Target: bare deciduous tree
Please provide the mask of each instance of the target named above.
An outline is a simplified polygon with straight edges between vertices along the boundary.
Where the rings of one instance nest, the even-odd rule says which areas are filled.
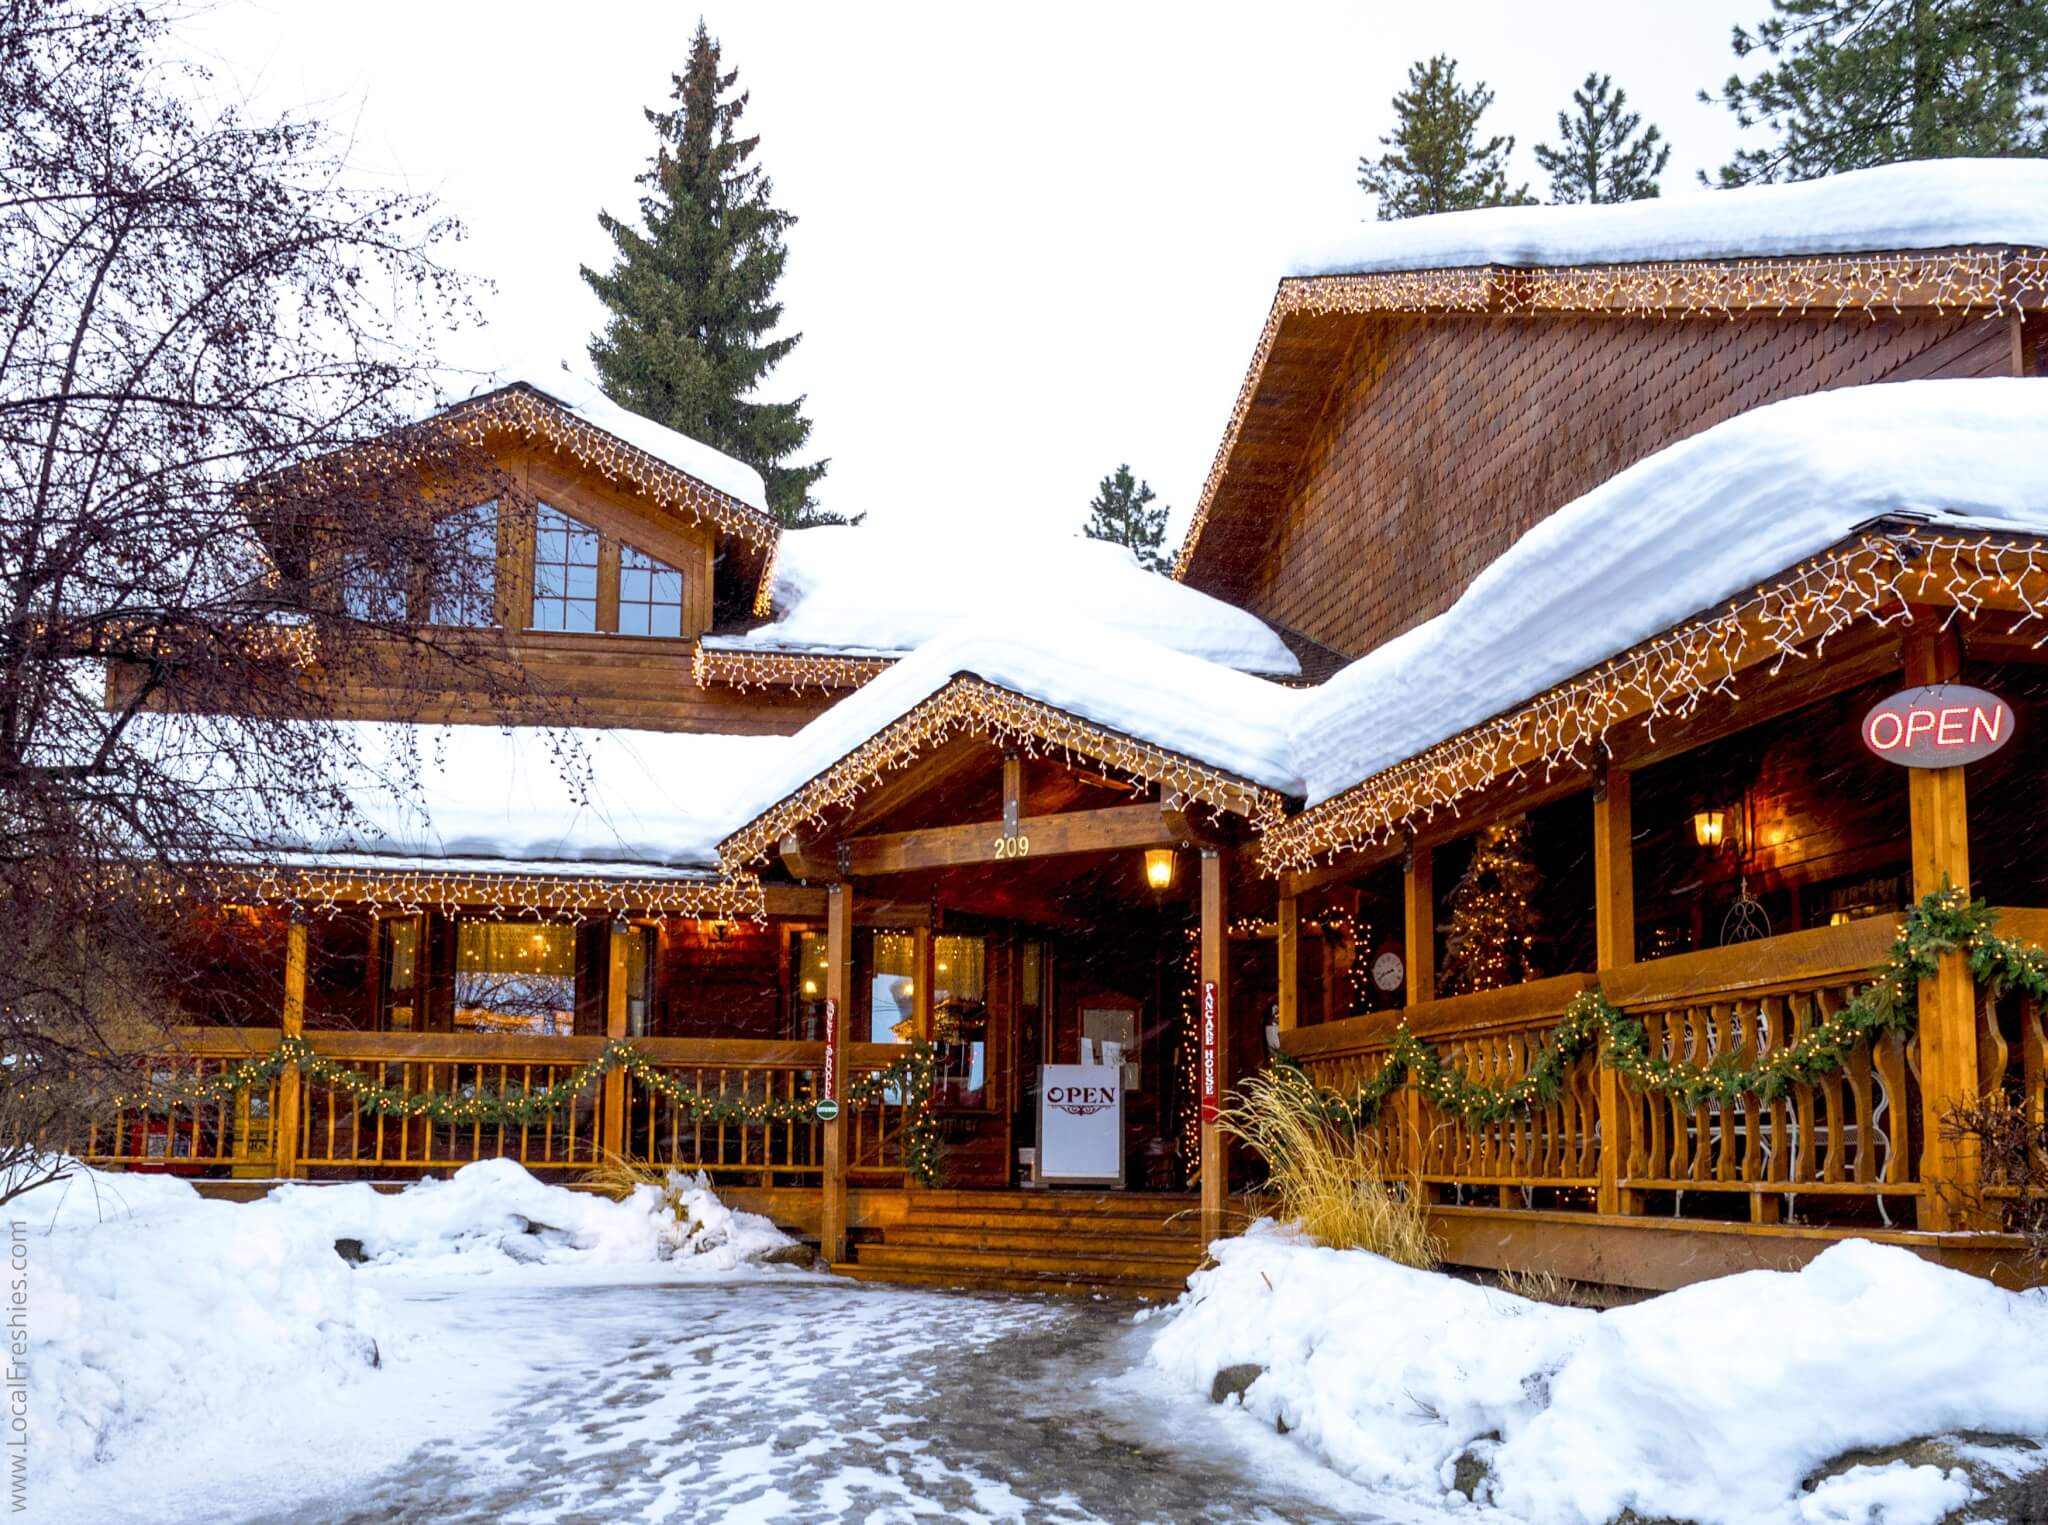
[[[455,230],[422,198],[356,186],[320,123],[202,106],[204,76],[167,58],[169,15],[159,4],[0,0],[0,444],[0,1032],[9,1132],[50,1126],[81,1094],[49,1083],[106,1062],[159,1036],[178,970],[177,906],[279,844],[348,825],[361,769],[405,770],[418,760],[403,743],[369,759],[342,706],[348,693],[374,682],[396,713],[417,713],[456,681],[512,710],[533,701],[494,627],[491,539],[461,512],[496,497],[502,484],[471,438],[433,421],[436,336],[469,316],[471,291],[438,254]]]

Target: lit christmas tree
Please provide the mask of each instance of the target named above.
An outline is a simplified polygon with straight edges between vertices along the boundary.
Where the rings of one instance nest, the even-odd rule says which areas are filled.
[[[1481,829],[1471,863],[1450,894],[1450,916],[1441,984],[1443,994],[1456,995],[1497,988],[1537,977],[1531,961],[1539,919],[1531,903],[1540,878],[1529,851],[1529,825],[1525,816]]]

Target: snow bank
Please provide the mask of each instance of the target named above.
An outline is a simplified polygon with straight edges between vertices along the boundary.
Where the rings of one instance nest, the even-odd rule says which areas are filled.
[[[1314,804],[1510,708],[1835,544],[1873,517],[1904,511],[1969,525],[2048,531],[2048,482],[2036,465],[2048,452],[2048,384],[2029,378],[1879,383],[1794,398],[1750,411],[1650,456],[1544,519],[1480,574],[1450,609],[1352,663],[1306,697],[1291,719],[1291,751]]]
[[[541,392],[585,421],[749,507],[766,512],[765,486],[757,470],[703,443],[612,403],[592,377],[560,360],[530,359],[490,371],[469,395],[479,396],[517,384]]]
[[[1934,160],[1884,166],[1804,182],[1682,194],[1624,204],[1480,209],[1391,222],[1367,222],[1292,261],[1288,274],[1299,276],[1500,265],[1538,267],[1795,255],[1927,250],[1969,245],[2048,245],[2048,164],[2035,158]]]
[[[383,1367],[408,1360],[403,1327],[390,1319],[379,1283],[451,1273],[526,1276],[533,1266],[591,1269],[661,1265],[665,1275],[718,1276],[794,1245],[765,1219],[726,1208],[702,1180],[671,1179],[669,1195],[648,1185],[622,1203],[541,1183],[511,1161],[487,1161],[389,1195],[364,1186],[285,1186],[255,1204],[207,1201],[180,1179],[86,1171],[16,1199],[9,1216],[27,1225],[30,1419],[40,1497],[88,1490],[97,1465],[163,1453],[169,1465],[192,1433],[259,1425],[278,1415],[320,1410],[342,1391],[383,1381]],[[336,1247],[354,1239],[366,1263],[354,1270]]]
[[[967,537],[834,525],[783,534],[777,553],[772,588],[776,621],[725,644],[735,650],[823,650],[898,655],[964,623],[992,619],[1025,628],[1058,627],[1078,618],[1243,672],[1298,676],[1299,662],[1274,632],[1252,613],[1141,567],[1128,547],[1082,537],[1055,537],[1006,523]]]
[[[1197,1274],[1153,1341],[1152,1360],[1176,1382],[1206,1397],[1219,1370],[1244,1363],[1265,1369],[1242,1396],[1247,1411],[1286,1427],[1340,1470],[1363,1482],[1442,1496],[1467,1453],[1486,1461],[1491,1477],[1479,1490],[1512,1516],[1561,1524],[1610,1521],[1622,1511],[1722,1525],[1865,1518],[1874,1502],[1899,1505],[1886,1519],[1918,1518],[1966,1484],[1935,1467],[1858,1468],[1805,1495],[1802,1481],[1843,1452],[1963,1429],[2048,1436],[2048,1295],[2008,1293],[1895,1248],[1853,1240],[1830,1248],[1798,1273],[1744,1272],[1605,1313],[1551,1307],[1358,1252],[1325,1250],[1268,1223],[1213,1247],[1217,1267]]]

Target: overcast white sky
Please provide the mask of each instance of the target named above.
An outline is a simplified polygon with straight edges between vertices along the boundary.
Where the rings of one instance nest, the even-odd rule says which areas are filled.
[[[1730,71],[1729,27],[1767,12],[1767,0],[1584,0],[1565,7],[1473,0],[1402,3],[915,5],[718,0],[703,13],[752,98],[747,117],[783,205],[799,216],[781,296],[803,342],[773,378],[768,396],[807,393],[816,451],[833,459],[820,502],[883,524],[1024,516],[1049,528],[1079,527],[1098,478],[1125,459],[1173,505],[1176,537],[1199,491],[1286,257],[1371,214],[1354,166],[1390,125],[1390,101],[1411,61],[1441,49],[1498,92],[1488,126],[1518,136],[1517,167],[1540,197],[1546,188],[1530,154],[1589,67],[1608,71],[1675,146],[1667,194],[1726,158],[1737,135],[1728,113],[1693,98]],[[224,79],[268,106],[310,104],[355,133],[358,167],[433,193],[470,228],[461,261],[495,283],[489,335],[455,354],[464,362],[582,354],[602,312],[576,272],[610,257],[595,211],[631,213],[653,141],[640,109],[664,99],[699,12],[689,4],[499,0],[226,0],[187,33]]]

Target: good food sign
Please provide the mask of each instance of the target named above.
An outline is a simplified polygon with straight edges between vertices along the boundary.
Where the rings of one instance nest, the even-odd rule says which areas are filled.
[[[1996,753],[2013,735],[2014,713],[2004,700],[1984,690],[1952,683],[1906,689],[1879,702],[1864,717],[1861,732],[1865,745],[1879,757],[1905,767],[1939,768],[1965,765]]]

